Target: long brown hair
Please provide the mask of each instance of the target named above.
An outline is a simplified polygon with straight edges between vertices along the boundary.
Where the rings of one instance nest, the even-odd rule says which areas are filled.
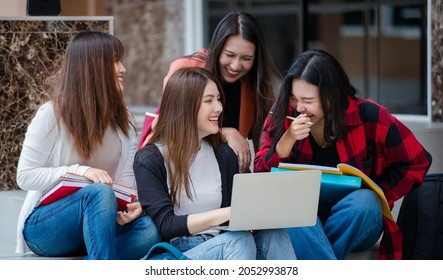
[[[74,145],[79,154],[88,160],[91,156],[94,148],[102,143],[102,139],[107,128],[109,125],[115,132],[119,129],[129,138],[130,124],[134,127],[129,118],[129,113],[125,104],[120,87],[118,85],[113,63],[121,60],[124,53],[124,48],[120,40],[108,33],[91,31],[92,32],[80,32],[73,37],[66,50],[63,62],[53,94],[53,99],[59,125],[62,121],[73,139]]]
[[[201,141],[198,134],[197,121],[198,114],[202,101],[204,92],[209,80],[211,80],[215,82],[220,93],[222,105],[224,103],[224,99],[222,87],[213,75],[208,71],[204,69],[196,67],[182,68],[176,71],[169,79],[165,87],[160,106],[160,114],[152,137],[148,143],[158,143],[165,147],[165,160],[168,174],[170,181],[171,199],[174,204],[180,205],[179,198],[183,189],[186,193],[188,198],[192,199],[189,172],[190,167],[201,145]],[[220,131],[216,134],[210,134],[202,140],[208,141],[213,148],[217,148],[223,141]],[[218,126],[221,127],[221,121]]]
[[[259,140],[265,119],[276,98],[277,85],[281,77],[273,62],[267,47],[265,38],[257,20],[251,14],[238,11],[232,11],[226,15],[218,24],[212,36],[208,49],[207,63],[206,68],[216,75],[220,79],[221,75],[220,71],[219,58],[226,42],[228,38],[235,35],[239,35],[247,41],[253,43],[256,47],[253,66],[247,75],[248,81],[251,85],[254,101],[255,114],[253,127],[251,128],[250,135],[253,141],[256,152],[259,146]]]

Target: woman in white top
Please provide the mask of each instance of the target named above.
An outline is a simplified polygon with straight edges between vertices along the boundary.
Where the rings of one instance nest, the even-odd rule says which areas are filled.
[[[102,32],[82,32],[75,35],[67,48],[61,70],[51,100],[41,106],[27,129],[17,170],[17,182],[20,188],[29,191],[19,217],[17,235],[17,253],[22,254],[26,252],[28,246],[36,255],[52,257],[81,256],[85,259],[139,259],[147,253],[151,246],[161,239],[149,216],[142,216],[142,210],[139,202],[128,204],[126,211],[117,211],[117,202],[111,184],[116,182],[129,186],[136,186],[132,166],[136,148],[136,137],[133,122],[122,95],[124,75],[126,71],[121,61],[124,51],[121,41],[109,34]],[[81,175],[95,182],[49,205],[39,205],[42,192],[67,172]]]
[[[137,152],[134,162],[134,169],[141,205],[157,226],[164,240],[168,241],[192,259],[296,259],[288,234],[283,229],[261,230],[253,233],[248,231],[220,232],[213,228],[228,221],[230,217],[230,210],[233,176],[239,172],[239,164],[235,152],[223,139],[220,131],[223,97],[221,86],[210,72],[201,68],[181,68],[173,74],[166,85],[160,107],[160,113],[155,130],[147,145]]]

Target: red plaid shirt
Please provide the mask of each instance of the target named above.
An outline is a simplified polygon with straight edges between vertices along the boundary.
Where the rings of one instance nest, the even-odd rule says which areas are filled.
[[[407,194],[412,188],[417,187],[421,184],[431,164],[431,156],[418,141],[411,131],[402,123],[389,113],[387,109],[369,100],[363,99],[354,100],[349,98],[350,104],[346,111],[345,117],[346,137],[337,139],[336,146],[340,162],[349,164],[361,170],[380,186],[385,195],[391,210],[395,201]],[[280,159],[275,151],[276,143],[272,142],[267,125],[270,119],[268,115],[261,138],[260,149],[255,156],[254,165],[254,172],[270,171],[271,167],[277,166],[280,162],[286,162],[307,164],[311,163],[313,151],[308,138],[296,142],[289,157]],[[396,222],[384,216],[384,231],[380,248],[379,259],[402,259],[402,235]],[[285,130],[289,127],[291,120],[285,120]]]

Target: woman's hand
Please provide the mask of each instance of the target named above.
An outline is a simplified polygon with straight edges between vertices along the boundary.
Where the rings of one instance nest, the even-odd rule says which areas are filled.
[[[291,118],[292,122],[290,126],[287,131],[293,138],[296,141],[298,141],[308,137],[311,130],[312,123],[310,122],[310,118],[305,115],[306,114],[302,114],[295,118]]]
[[[285,158],[289,156],[291,152],[292,148],[296,141],[298,141],[308,137],[311,130],[312,123],[310,122],[310,118],[304,114],[300,114],[297,118],[289,118],[292,120],[291,124],[283,135],[278,142],[276,146],[276,151],[280,158]]]
[[[88,168],[86,172],[82,175],[85,177],[90,180],[91,180],[95,183],[103,183],[111,186],[113,184],[113,180],[109,174],[104,170],[93,168]]]
[[[224,137],[225,137],[227,141],[229,146],[233,149],[237,156],[240,170],[240,172],[249,172],[250,165],[251,161],[251,154],[249,144],[246,138],[241,135],[236,129],[232,128],[222,128],[222,133]]]
[[[127,205],[127,210],[123,211],[118,211],[117,214],[117,223],[121,225],[127,224],[128,223],[136,219],[141,216],[143,212],[142,209],[141,205],[139,202],[135,202]]]
[[[218,225],[222,224],[230,219],[230,215],[231,207],[226,207],[222,208],[216,209],[209,211],[200,213],[196,213],[188,215],[187,223],[188,227],[188,231],[193,234],[206,230]]]

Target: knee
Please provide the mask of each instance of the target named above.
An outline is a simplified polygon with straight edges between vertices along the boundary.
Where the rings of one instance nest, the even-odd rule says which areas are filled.
[[[244,250],[248,250],[248,248],[254,251],[254,255],[255,255],[256,245],[255,246],[255,241],[253,236],[250,232],[246,231],[240,231],[236,232],[229,232],[223,233],[224,237],[230,240],[231,245],[236,247],[234,248],[241,248]]]
[[[266,243],[276,242],[286,244],[290,243],[290,237],[288,233],[285,229],[268,229],[266,230],[262,230],[258,231],[255,235],[255,241],[259,240],[262,242],[268,242]]]
[[[283,229],[267,229],[258,231],[254,236],[257,249],[257,259],[261,260],[270,259],[296,259],[293,247],[289,236],[287,232]]]
[[[374,212],[374,210],[377,210],[381,216],[381,202],[379,198],[375,192],[371,190],[367,189],[363,189],[356,192],[356,197],[354,205],[356,210],[362,212]]]
[[[113,191],[112,187],[109,186],[109,185],[102,183],[94,183],[89,185],[84,188],[88,193],[100,195],[107,195],[114,194]]]
[[[283,251],[288,249],[292,249],[292,242],[289,233],[284,229],[268,229],[266,230],[261,230],[257,232],[254,236],[254,240],[258,249],[262,249],[267,248],[266,251],[271,247],[277,247]]]
[[[110,209],[115,210],[117,206],[116,198],[113,189],[109,186],[105,184],[101,183],[96,183],[89,185],[84,188],[82,188],[82,191],[84,191],[84,197],[85,197],[87,201],[92,201],[91,205],[102,205]]]
[[[161,241],[161,236],[157,229],[157,227],[149,216],[144,215],[140,217],[134,221],[136,224],[136,229],[145,233],[143,234],[144,238],[145,241],[149,243],[156,243],[160,241]]]
[[[342,201],[338,203],[337,209],[343,208],[341,207],[347,208],[346,211],[352,211],[352,216],[366,219],[373,220],[381,219],[382,215],[382,209],[380,199],[374,191],[367,189],[362,189],[355,191],[345,197]]]

